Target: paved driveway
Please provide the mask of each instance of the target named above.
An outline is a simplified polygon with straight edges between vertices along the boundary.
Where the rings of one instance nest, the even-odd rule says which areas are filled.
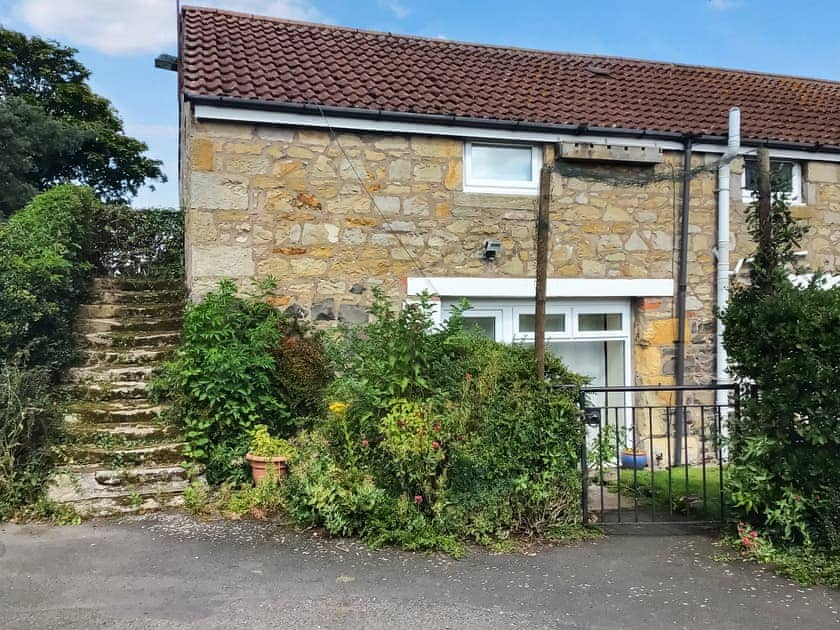
[[[459,562],[443,556],[371,550],[351,540],[325,540],[268,523],[228,522],[197,523],[180,514],[159,514],[66,527],[0,525],[0,627],[5,628],[404,628],[692,628],[821,629],[840,628],[840,591],[801,587],[750,564],[716,562],[713,557],[719,550],[703,536],[612,536],[600,541],[565,547],[541,547],[524,554],[493,555],[478,549]]]

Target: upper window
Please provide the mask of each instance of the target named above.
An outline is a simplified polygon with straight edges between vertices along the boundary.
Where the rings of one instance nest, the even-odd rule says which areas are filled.
[[[801,172],[801,167],[799,163],[792,161],[771,159],[771,185],[773,193],[783,193],[787,201],[791,203],[800,203],[802,199]],[[758,164],[757,160],[746,159],[742,175],[742,195],[744,203],[753,201],[753,192],[758,189]]]
[[[469,192],[481,192],[511,194],[537,194],[539,186],[539,173],[541,166],[541,154],[537,146],[514,144],[493,144],[466,142],[465,146],[464,163],[464,191]]]

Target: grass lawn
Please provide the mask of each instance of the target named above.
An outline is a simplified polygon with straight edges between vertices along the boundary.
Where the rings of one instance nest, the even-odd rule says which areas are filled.
[[[717,466],[707,466],[705,478],[705,504],[704,500],[704,484],[702,467],[688,467],[688,480],[686,485],[686,467],[682,466],[670,469],[671,488],[670,501],[674,513],[683,515],[695,520],[719,520],[721,505],[720,496],[720,476]],[[637,495],[640,505],[650,506],[650,501],[654,502],[657,511],[667,511],[669,504],[669,470],[654,471],[652,481],[650,470],[638,470],[635,488],[633,482],[633,470],[621,469],[621,489],[622,495],[629,496]],[[614,492],[617,490],[617,481],[608,482],[609,489]]]

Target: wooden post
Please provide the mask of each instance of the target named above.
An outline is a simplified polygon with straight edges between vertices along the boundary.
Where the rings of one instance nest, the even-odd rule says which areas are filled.
[[[758,184],[758,205],[757,209],[759,233],[759,255],[763,263],[768,266],[768,270],[775,265],[772,241],[771,210],[771,176],[769,150],[765,147],[761,147],[758,152],[759,163]]]
[[[551,192],[551,181],[553,154],[547,147],[544,153],[544,162],[540,175],[540,194],[536,225],[537,230],[536,239],[537,258],[536,263],[535,327],[535,350],[536,372],[537,378],[541,380],[545,379],[545,334],[546,312],[546,292],[550,221],[549,215]]]

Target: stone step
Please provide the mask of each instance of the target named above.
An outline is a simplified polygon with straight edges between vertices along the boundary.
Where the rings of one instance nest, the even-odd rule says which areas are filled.
[[[122,331],[118,332],[75,333],[75,338],[78,346],[90,348],[143,348],[170,347],[179,342],[181,334],[180,332],[129,332]]]
[[[67,387],[68,393],[72,399],[80,401],[120,401],[128,403],[132,402],[136,403],[138,399],[144,399],[148,397],[148,384],[144,381],[104,381],[80,384],[74,387]]]
[[[170,303],[172,304],[183,303],[185,296],[185,291],[182,289],[172,290],[168,289],[143,291],[131,291],[112,289],[92,289],[88,295],[88,301],[92,303],[122,304],[129,305],[140,305]]]
[[[59,468],[52,476],[46,494],[52,501],[71,505],[82,517],[103,516],[160,509],[178,506],[183,503],[182,492],[193,481],[204,483],[202,478],[196,476],[191,478],[190,473],[180,466],[112,468],[95,465],[78,465]]]
[[[68,407],[67,421],[72,424],[87,424],[127,422],[144,422],[156,420],[167,407],[166,405],[153,405],[142,399],[135,401],[100,401],[71,403]]]
[[[171,425],[149,421],[122,421],[86,423],[73,419],[68,419],[65,426],[72,434],[74,443],[81,445],[96,445],[101,446],[113,444],[119,447],[125,447],[145,445],[164,442],[177,436],[179,430]]]
[[[182,327],[182,317],[154,318],[143,318],[139,317],[125,318],[77,318],[73,326],[75,331],[83,333],[114,332],[179,332]]]
[[[158,365],[171,358],[175,348],[164,346],[157,348],[148,348],[117,350],[105,350],[87,349],[81,353],[85,360],[84,365],[88,367],[106,365],[112,366],[151,365]]]
[[[69,368],[67,375],[67,380],[72,383],[131,381],[149,381],[154,374],[160,370],[159,366],[136,365],[121,367],[95,366]]]
[[[114,290],[138,292],[144,292],[166,290],[174,290],[185,292],[185,284],[183,279],[159,279],[137,278],[121,278],[97,277],[92,279],[91,286],[92,290]]]
[[[150,467],[179,464],[184,458],[184,448],[186,444],[182,442],[169,442],[165,443],[128,448],[104,448],[92,445],[72,445],[65,448],[64,452],[65,462],[69,464],[97,464],[107,467],[118,467],[140,465]]]
[[[184,310],[183,301],[168,303],[153,303],[133,305],[129,304],[90,303],[79,306],[76,316],[83,319],[134,318],[159,318],[174,317],[181,318]]]

